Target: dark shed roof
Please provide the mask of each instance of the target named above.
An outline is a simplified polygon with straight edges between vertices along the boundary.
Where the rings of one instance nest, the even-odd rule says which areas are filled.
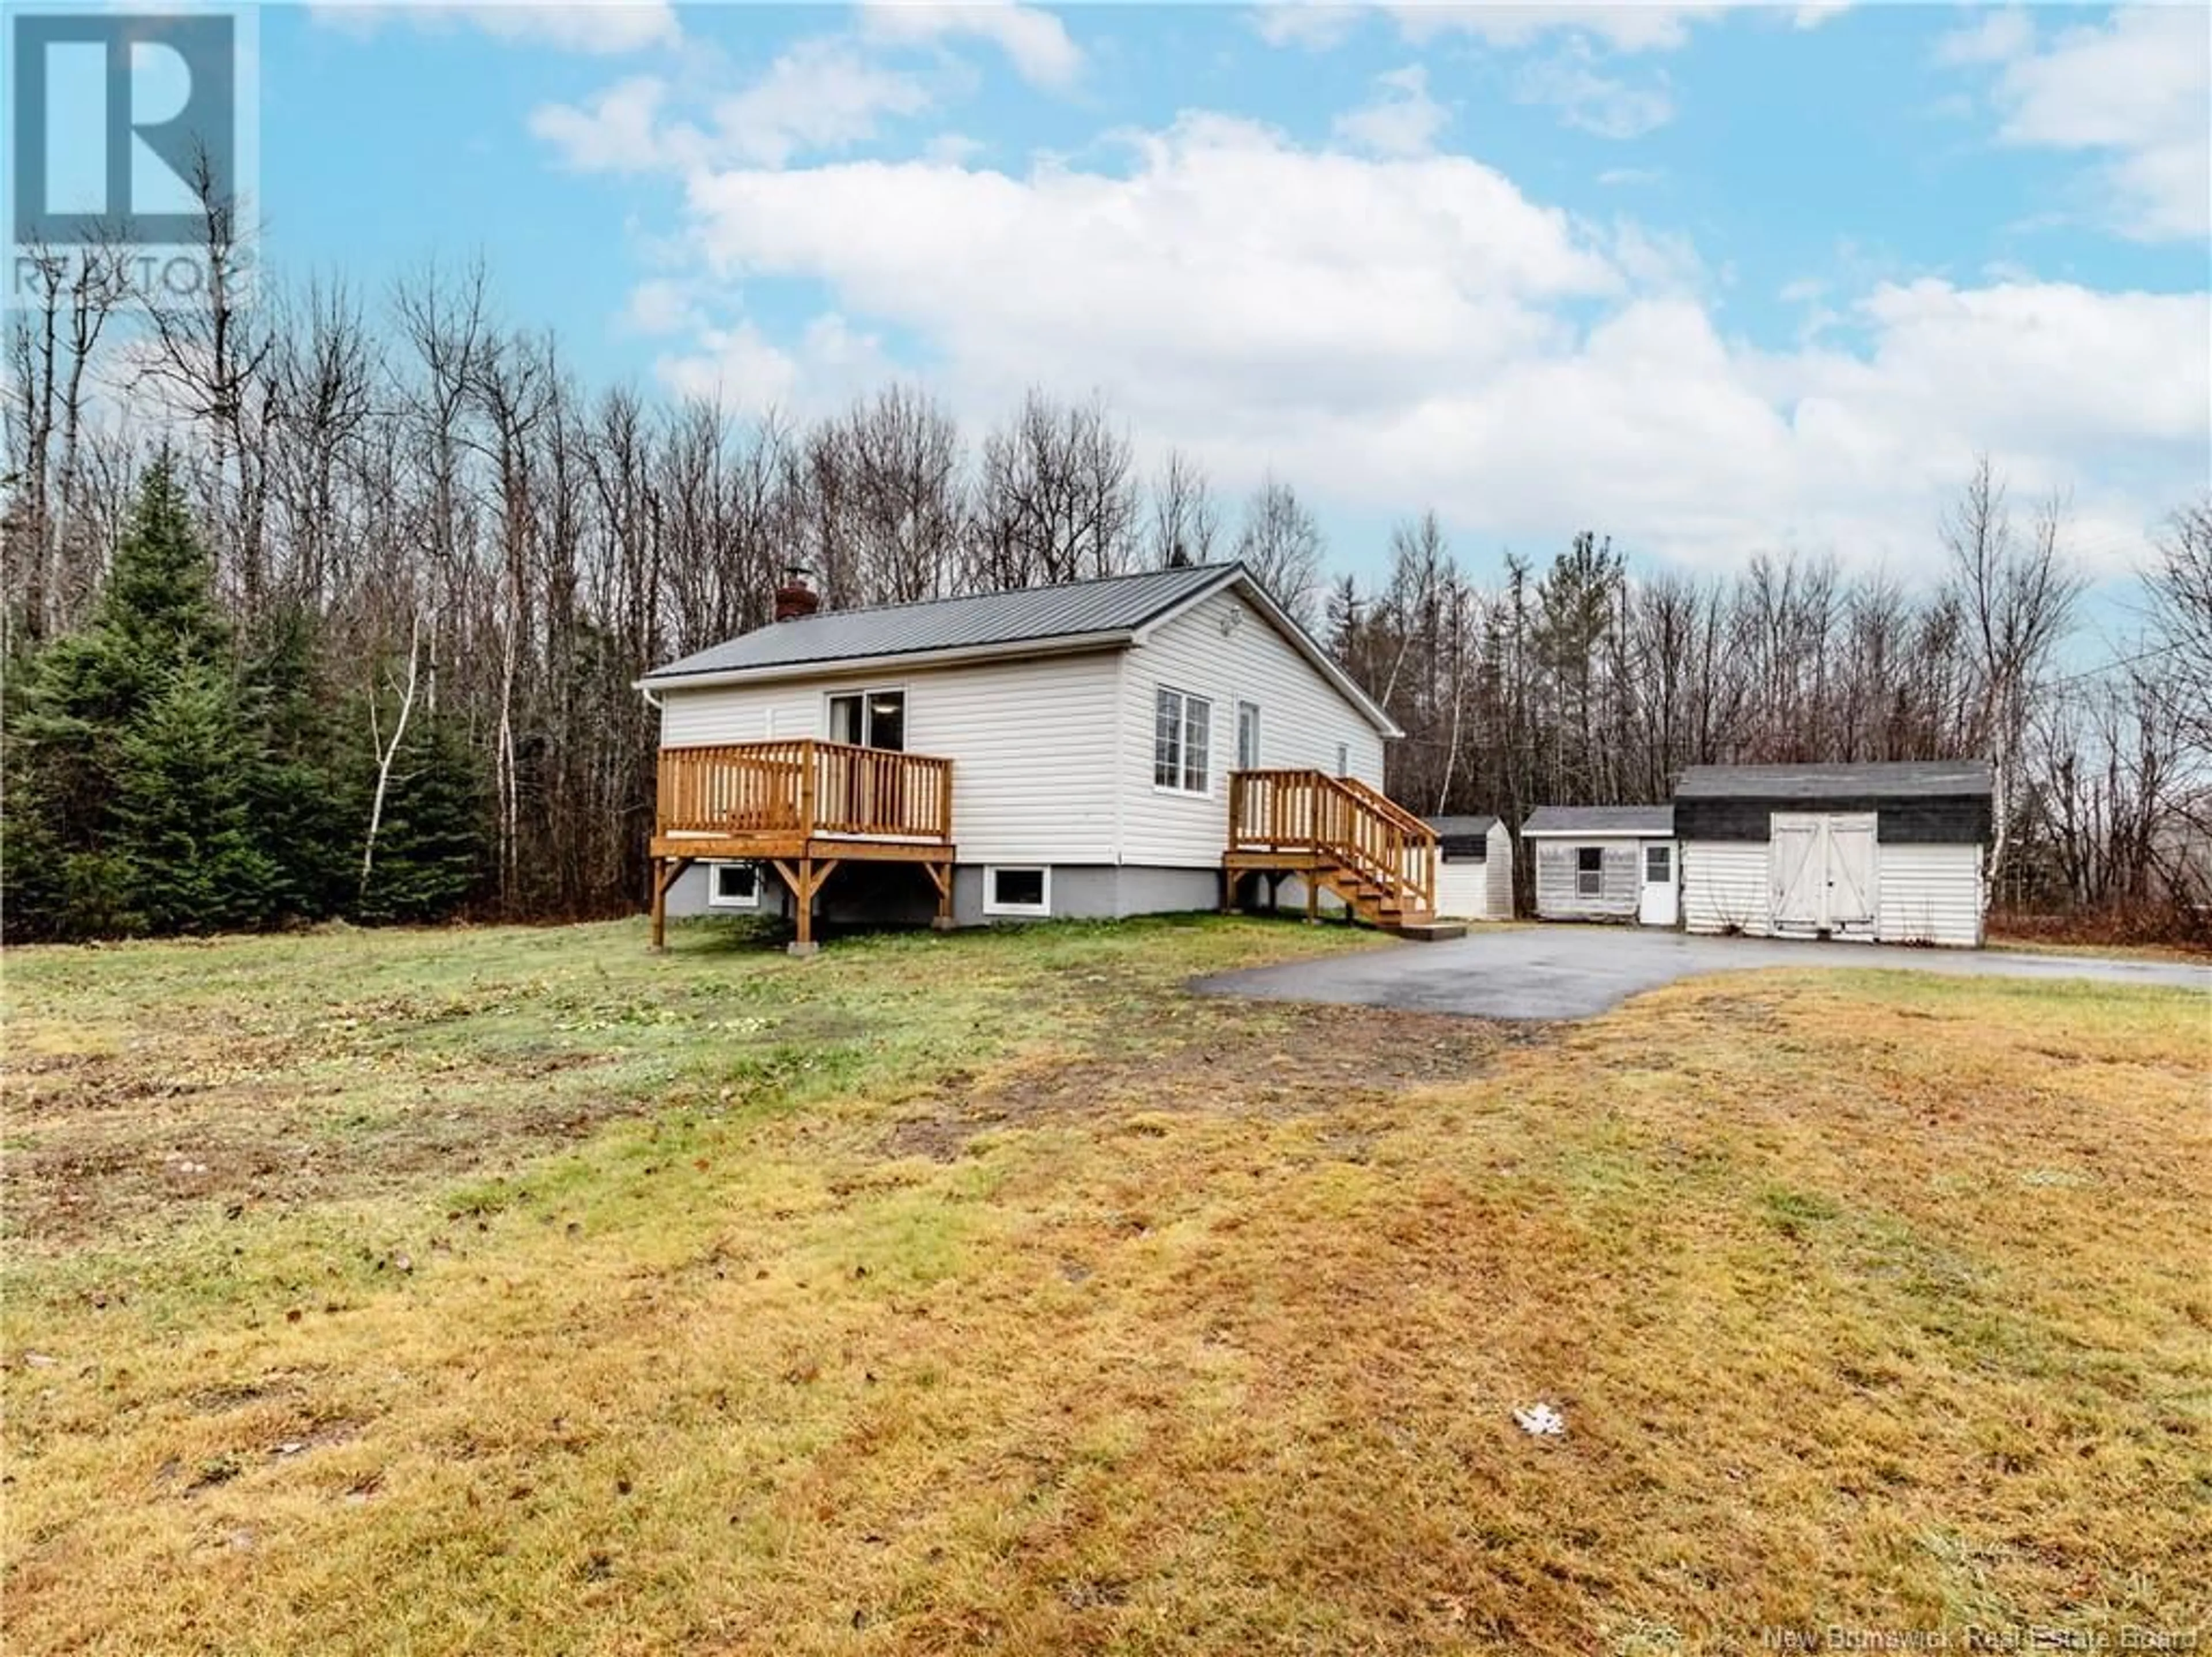
[[[657,687],[695,676],[945,651],[981,650],[994,647],[1130,634],[1191,596],[1242,572],[1237,564],[1191,566],[1133,576],[894,606],[833,611],[768,625],[657,668],[644,681]]]
[[[1769,838],[1772,813],[1808,810],[1876,813],[1878,837],[1882,844],[1987,844],[1992,831],[1992,770],[1986,761],[1959,760],[1853,765],[1692,767],[1685,773],[1676,790],[1676,823],[1682,840],[1758,842]]]
[[[1954,798],[1990,795],[1993,787],[1991,765],[1981,759],[1830,765],[1693,766],[1685,771],[1674,792],[1678,800],[1742,798],[1790,800]]]
[[[1674,831],[1674,807],[1665,805],[1592,807],[1542,807],[1533,812],[1522,825],[1522,834],[1581,833],[1599,837],[1670,837]]]
[[[1486,837],[1498,820],[1494,815],[1482,814],[1430,816],[1424,820],[1441,837]]]

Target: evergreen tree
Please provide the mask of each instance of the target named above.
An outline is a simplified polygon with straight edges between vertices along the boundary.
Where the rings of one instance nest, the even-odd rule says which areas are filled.
[[[211,564],[196,533],[166,456],[147,472],[106,585],[84,631],[56,640],[28,664],[9,710],[5,759],[9,827],[0,849],[11,929],[40,936],[259,923],[270,916],[273,897],[268,859],[255,851],[245,794],[262,756],[241,716],[228,631],[214,599]]]
[[[264,925],[277,913],[282,870],[256,841],[248,793],[258,757],[241,717],[236,690],[222,666],[204,661],[183,664],[167,675],[140,716],[122,733],[118,743],[112,862],[127,886],[127,911],[138,928],[160,932],[232,929]]]
[[[487,788],[476,756],[456,720],[432,716],[410,734],[395,769],[372,868],[354,908],[355,918],[371,923],[426,922],[448,917],[481,890],[489,868],[484,828]]]
[[[256,631],[242,670],[246,710],[255,728],[259,758],[246,771],[246,793],[255,839],[273,862],[276,909],[287,916],[318,920],[342,912],[352,897],[357,868],[362,777],[374,769],[350,752],[334,727],[322,685],[314,618],[301,606],[282,606]]]

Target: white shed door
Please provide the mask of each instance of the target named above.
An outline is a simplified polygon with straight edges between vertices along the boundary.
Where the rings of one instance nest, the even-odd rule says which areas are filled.
[[[1831,927],[1864,924],[1875,917],[1876,827],[1874,815],[1830,816],[1826,820],[1826,924]]]
[[[1778,926],[1818,929],[1822,924],[1825,874],[1821,849],[1823,822],[1819,817],[1775,814],[1771,820],[1770,864],[1773,922]]]
[[[1771,819],[1770,865],[1773,900],[1772,922],[1778,929],[1821,932],[1870,923],[1876,915],[1877,850],[1876,817],[1873,813],[1808,815],[1775,813]]]

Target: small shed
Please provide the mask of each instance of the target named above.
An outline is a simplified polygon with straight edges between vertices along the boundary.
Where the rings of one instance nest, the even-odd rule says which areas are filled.
[[[1490,815],[1444,815],[1425,819],[1439,838],[1436,889],[1436,912],[1440,918],[1470,920],[1505,920],[1513,917],[1513,856],[1511,832],[1498,818]]]
[[[1664,805],[1539,807],[1524,823],[1520,833],[1534,857],[1536,914],[1542,919],[1608,920],[1670,927],[1677,923],[1676,862],[1673,807]]]
[[[1983,871],[1991,831],[1993,778],[1986,761],[1956,760],[1871,764],[1692,767],[1675,790],[1674,821],[1682,847],[1684,917],[1689,931],[1978,947],[1983,943]]]

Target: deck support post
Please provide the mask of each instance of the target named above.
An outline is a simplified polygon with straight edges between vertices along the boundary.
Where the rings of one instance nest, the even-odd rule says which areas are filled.
[[[654,953],[665,953],[666,900],[669,891],[693,860],[688,858],[655,859],[653,887],[651,947]]]
[[[1310,864],[1304,874],[1304,878],[1306,918],[1309,923],[1318,922],[1318,880],[1316,868]]]
[[[817,894],[840,862],[835,858],[817,860],[802,854],[795,868],[785,860],[775,860],[775,867],[793,893],[797,935],[787,952],[794,956],[809,956],[817,953],[819,946],[813,935],[813,905]]]
[[[954,929],[953,906],[953,886],[954,872],[951,864],[931,862],[922,865],[938,893],[937,912],[932,922],[933,929],[942,932]]]

